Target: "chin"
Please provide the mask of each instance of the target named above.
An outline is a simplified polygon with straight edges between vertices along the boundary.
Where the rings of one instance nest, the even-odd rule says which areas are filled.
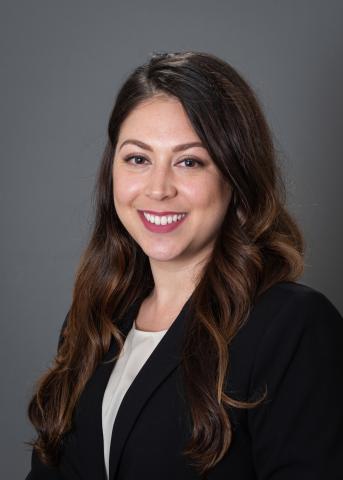
[[[149,250],[145,250],[147,251],[144,251],[149,258],[151,260],[160,261],[162,262],[167,261],[171,261],[179,257],[180,253],[164,252],[158,252]]]
[[[166,254],[162,254],[150,252],[146,252],[147,256],[152,260],[161,261],[167,261],[171,260],[175,258],[175,255]]]

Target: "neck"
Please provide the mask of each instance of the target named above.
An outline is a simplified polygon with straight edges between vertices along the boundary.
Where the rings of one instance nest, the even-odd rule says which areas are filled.
[[[208,258],[208,252],[207,255],[202,255],[190,262],[172,261],[174,262],[163,262],[150,259],[150,264],[152,273],[154,280],[154,288],[147,299],[151,307],[156,311],[162,311],[166,309],[176,307],[184,304],[191,295],[197,284]]]

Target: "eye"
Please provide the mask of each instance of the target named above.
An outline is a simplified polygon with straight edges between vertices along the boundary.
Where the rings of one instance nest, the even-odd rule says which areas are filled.
[[[144,165],[143,161],[147,160],[144,156],[140,155],[130,155],[132,156],[125,157],[124,160],[126,163],[130,163],[134,165]],[[182,163],[187,162],[186,166],[194,168],[193,165],[196,164],[200,167],[204,165],[204,163],[194,158],[188,157],[178,163]],[[138,162],[132,162],[130,161],[134,159],[140,159],[140,161]]]
[[[126,163],[130,163],[130,160],[135,159],[143,159],[143,161],[147,159],[143,156],[139,155],[134,155],[132,156],[131,156],[124,158],[124,160]],[[143,165],[143,162],[138,162],[140,163],[134,163],[134,165]]]
[[[200,167],[204,165],[203,162],[200,161],[194,158],[189,157],[187,158],[186,158],[180,162],[179,163],[187,162],[188,163],[188,167],[189,165],[190,167],[189,162],[194,163],[194,162],[200,166]]]

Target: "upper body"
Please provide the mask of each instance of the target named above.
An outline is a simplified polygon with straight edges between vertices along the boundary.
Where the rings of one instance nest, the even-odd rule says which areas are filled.
[[[28,409],[29,417],[39,434],[35,444],[50,462],[61,452],[59,466],[46,469],[34,452],[29,479],[106,480],[105,463],[109,435],[109,479],[193,479],[200,478],[188,459],[195,459],[203,471],[212,466],[208,479],[230,478],[267,480],[340,478],[342,450],[341,426],[343,422],[342,359],[342,317],[324,295],[308,287],[290,282],[303,275],[305,243],[300,228],[286,207],[284,186],[270,128],[255,94],[245,79],[227,62],[209,53],[188,51],[157,54],[130,74],[118,93],[108,124],[108,138],[97,177],[95,218],[92,234],[77,270],[67,332],[52,369],[40,381]],[[105,413],[105,433],[102,429],[102,407],[106,413],[114,363],[108,363],[119,351],[115,341],[120,327],[126,336],[150,291],[150,316],[142,323],[156,330],[168,329],[139,371],[134,373],[124,396],[112,397],[119,407],[112,427]],[[101,355],[110,338],[112,342],[106,354]],[[267,399],[255,406],[267,389]],[[111,323],[111,312],[115,312],[115,328]],[[114,394],[124,385],[115,383]],[[54,448],[62,436],[61,450]]]
[[[232,443],[227,453],[208,475],[208,479],[272,480],[343,479],[343,438],[342,434],[343,420],[343,318],[326,296],[311,287],[292,282],[280,282],[262,294],[253,307],[247,320],[230,345],[229,373],[225,392],[240,400],[257,399],[267,386],[267,398],[262,404],[250,410],[230,408],[229,413],[233,429]],[[188,301],[132,382],[121,403],[113,425],[109,463],[109,480],[128,480],[140,478],[159,479],[195,479],[200,477],[182,454],[185,443],[191,431],[189,407],[184,394],[180,353],[187,313]],[[74,415],[74,428],[67,434],[59,466],[55,468],[44,467],[33,450],[31,470],[25,480],[106,480],[102,425],[102,407],[104,394],[115,363],[100,363],[84,389]],[[133,304],[120,327],[125,334],[129,332],[139,309],[139,304]],[[114,340],[103,360],[113,359],[116,349]]]

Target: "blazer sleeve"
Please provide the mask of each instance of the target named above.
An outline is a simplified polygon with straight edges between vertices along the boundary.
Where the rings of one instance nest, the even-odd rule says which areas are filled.
[[[248,411],[248,424],[252,439],[253,457],[258,480],[343,480],[343,317],[322,292],[312,289],[299,295],[292,296],[269,323],[257,350],[251,380],[251,393],[257,390],[263,391],[266,384],[268,393],[267,398],[261,405]]]
[[[26,476],[25,480],[63,480],[63,478],[57,467],[49,467],[42,463],[39,458],[35,449],[32,447],[31,462],[31,469],[27,476]],[[69,312],[69,310],[61,327],[59,336],[57,350],[58,350],[63,341],[63,333],[67,323]]]

